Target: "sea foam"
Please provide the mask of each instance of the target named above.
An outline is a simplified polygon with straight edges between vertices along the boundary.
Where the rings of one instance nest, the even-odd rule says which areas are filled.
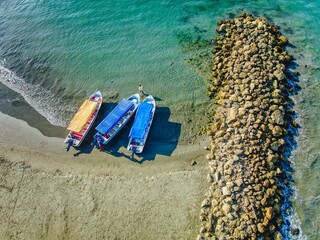
[[[65,113],[66,109],[71,109],[66,104],[62,102],[53,95],[49,90],[45,89],[39,85],[35,85],[28,83],[18,76],[12,71],[4,66],[6,61],[2,60],[0,63],[0,82],[14,91],[18,93],[37,111],[48,120],[51,124],[59,126],[66,126],[68,122],[64,114],[60,113]]]

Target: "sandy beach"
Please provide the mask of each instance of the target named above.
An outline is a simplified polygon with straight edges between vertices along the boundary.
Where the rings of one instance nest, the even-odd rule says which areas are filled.
[[[0,122],[2,126],[0,145],[0,239],[157,239],[195,239],[200,225],[199,214],[200,204],[208,184],[206,177],[207,171],[207,165],[204,157],[206,153],[204,141],[195,144],[185,145],[179,144],[170,156],[155,154],[155,157],[145,161],[141,164],[128,159],[129,152],[122,146],[116,153],[110,154],[94,150],[88,154],[79,154],[76,158],[72,155],[77,152],[74,148],[69,152],[65,152],[62,138],[45,137],[36,129],[31,127],[25,122],[0,113]],[[152,146],[155,150],[168,147],[164,146]],[[193,160],[197,162],[194,166],[190,166]],[[136,161],[143,160],[137,157]]]

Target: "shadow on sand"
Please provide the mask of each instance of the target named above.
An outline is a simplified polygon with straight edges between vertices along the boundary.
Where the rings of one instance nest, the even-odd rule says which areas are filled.
[[[116,157],[124,157],[136,163],[141,164],[146,161],[151,161],[155,160],[156,155],[161,155],[170,156],[177,146],[181,131],[181,123],[170,122],[169,118],[171,114],[169,107],[157,107],[155,113],[154,119],[150,130],[144,150],[141,154],[135,154],[133,158],[131,158],[131,152],[125,149],[124,152],[120,152],[120,148],[126,148],[128,143],[128,136],[130,132],[134,119],[132,118],[116,136],[105,147],[104,152],[108,153]]]

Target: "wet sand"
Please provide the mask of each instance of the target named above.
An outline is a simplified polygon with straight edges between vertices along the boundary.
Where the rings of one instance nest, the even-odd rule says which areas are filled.
[[[136,156],[136,161],[132,161],[128,158],[130,153],[123,147],[111,154],[95,150],[89,151],[74,157],[75,149],[65,152],[62,138],[45,137],[36,129],[29,126],[26,122],[8,116],[0,112],[0,123],[2,127],[0,142],[0,239],[158,239],[194,239],[200,226],[198,211],[204,194],[209,185],[206,178],[207,164],[204,156],[207,152],[204,148],[208,142],[203,141],[187,145],[178,144],[170,156],[163,154],[167,148],[172,148],[176,146],[152,144],[144,159]],[[198,164],[191,166],[193,160]]]

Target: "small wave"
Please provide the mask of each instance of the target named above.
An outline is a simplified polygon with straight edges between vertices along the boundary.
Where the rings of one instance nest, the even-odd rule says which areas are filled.
[[[17,76],[14,72],[5,67],[5,62],[3,59],[0,63],[0,82],[19,94],[37,111],[48,120],[51,124],[59,126],[66,126],[68,122],[66,119],[66,110],[70,111],[70,107],[58,100],[51,92],[44,88],[39,85],[34,85],[26,82],[21,78]]]

